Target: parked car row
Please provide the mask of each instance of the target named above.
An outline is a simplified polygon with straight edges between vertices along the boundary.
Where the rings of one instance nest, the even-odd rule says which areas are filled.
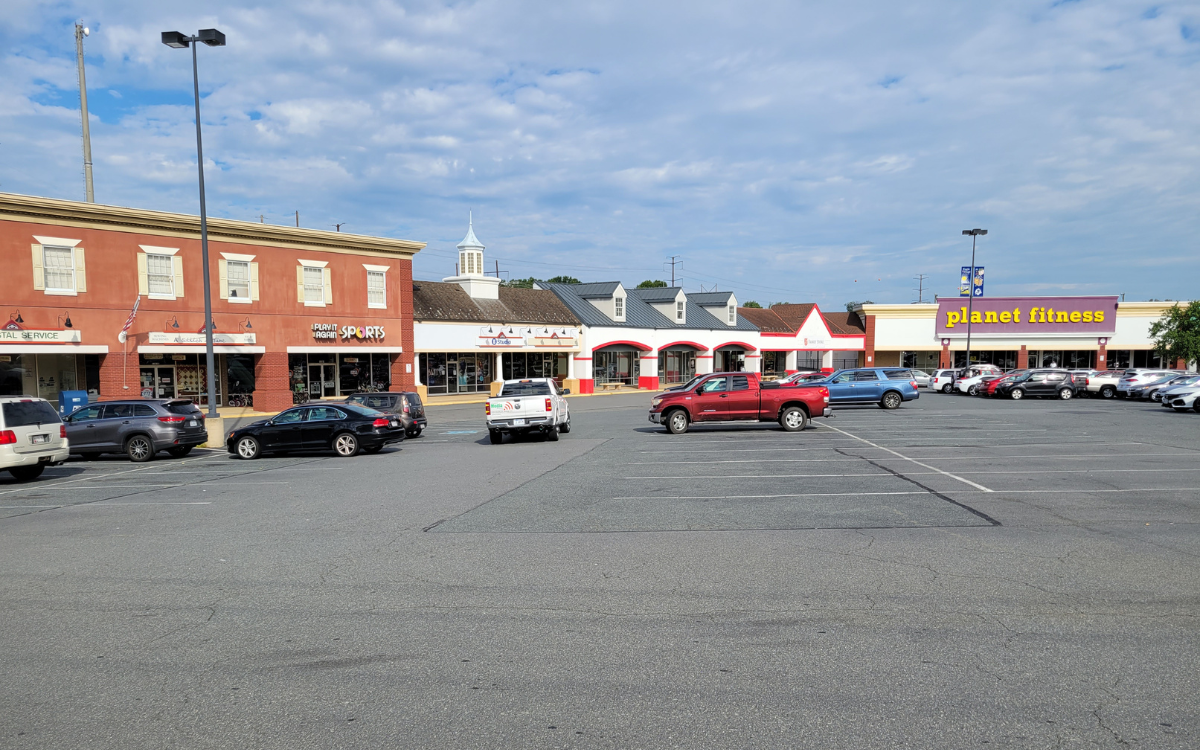
[[[90,461],[104,454],[124,454],[133,462],[145,462],[164,452],[177,459],[188,455],[194,447],[209,442],[204,412],[189,399],[138,399],[109,401],[82,406],[64,418],[44,398],[22,397],[0,397],[0,470],[8,470],[16,479],[27,480],[40,476],[46,467],[63,463],[71,453]],[[330,450],[341,456],[378,452],[386,445],[419,436],[428,423],[419,394],[411,392],[354,393],[342,402],[311,402],[232,430],[226,437],[226,448],[231,454],[248,459],[271,453]]]
[[[1029,396],[1040,396],[1067,399],[1085,395],[1101,398],[1119,398],[1156,401],[1200,387],[1200,374],[1158,369],[1137,369],[1104,371],[1090,370],[1069,370],[1061,368],[1038,368],[1014,370],[1005,373],[990,365],[976,366],[968,369],[936,371],[930,388],[943,393],[957,392],[969,395],[1006,397],[1016,400]]]

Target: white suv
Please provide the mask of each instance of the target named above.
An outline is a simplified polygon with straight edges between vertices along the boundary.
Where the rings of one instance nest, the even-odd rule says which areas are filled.
[[[932,392],[950,393],[953,386],[956,370],[950,369],[936,370],[929,387]]]
[[[61,464],[68,458],[69,448],[65,427],[53,406],[47,400],[31,397],[8,396],[0,398],[0,470],[7,470],[16,480],[23,481],[32,480],[41,475],[45,467]]]

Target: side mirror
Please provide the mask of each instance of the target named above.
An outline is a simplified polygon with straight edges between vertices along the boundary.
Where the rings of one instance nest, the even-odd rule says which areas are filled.
[[[563,394],[561,395],[567,395],[571,394],[571,390],[569,389],[563,389],[561,393]]]
[[[274,420],[269,420],[265,422],[265,426],[272,426],[276,423],[275,422]]]

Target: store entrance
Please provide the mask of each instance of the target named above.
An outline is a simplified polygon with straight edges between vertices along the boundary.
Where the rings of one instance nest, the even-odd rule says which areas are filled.
[[[309,364],[309,383],[308,394],[309,398],[328,398],[337,396],[335,363],[325,363],[323,364]]]
[[[176,398],[175,366],[141,366],[140,371],[141,397],[146,398]]]

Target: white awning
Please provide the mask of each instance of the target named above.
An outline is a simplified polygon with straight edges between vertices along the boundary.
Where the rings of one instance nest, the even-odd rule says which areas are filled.
[[[287,354],[309,354],[332,353],[348,354],[359,353],[365,354],[376,353],[404,353],[403,347],[397,346],[393,347],[381,346],[360,346],[348,347],[326,346],[296,347],[290,345],[287,349]]]
[[[55,344],[2,344],[0,348],[0,354],[106,354],[110,351],[107,345],[56,344]]]
[[[206,347],[202,345],[140,345],[137,350],[139,354],[193,353],[198,354],[206,354]],[[214,345],[213,350],[215,354],[262,354],[266,352],[266,348],[262,346]]]

